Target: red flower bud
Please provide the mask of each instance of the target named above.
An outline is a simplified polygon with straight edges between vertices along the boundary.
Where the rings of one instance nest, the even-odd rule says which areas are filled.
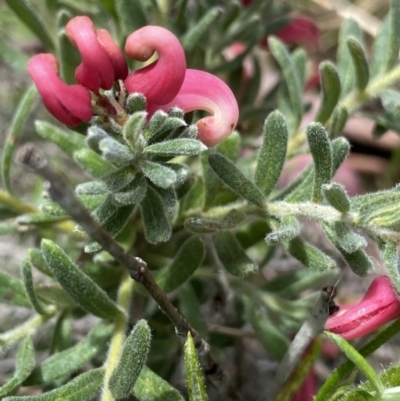
[[[150,114],[160,108],[166,111],[175,106],[181,108],[185,113],[196,110],[203,110],[208,112],[212,115],[200,119],[196,124],[198,128],[198,138],[208,146],[212,146],[220,142],[230,135],[235,127],[239,116],[239,112],[237,102],[230,88],[219,78],[209,73],[203,71],[191,69],[187,69],[184,82],[177,96],[167,104],[161,106],[152,104],[149,110]]]
[[[165,104],[171,101],[177,94],[185,78],[186,62],[184,51],[178,39],[169,31],[161,27],[155,26],[145,26],[128,36],[125,47],[126,54],[132,59],[140,61],[148,61],[156,51],[158,54],[158,59],[149,65],[145,67],[132,72],[125,81],[125,86],[129,93],[139,92],[143,94],[149,103]]]
[[[97,93],[100,88],[105,89],[110,89],[116,80],[125,78],[128,72],[126,62],[122,53],[106,30],[99,30],[96,31],[91,20],[85,16],[79,16],[71,19],[66,26],[66,33],[72,43],[77,46],[82,58],[82,62],[77,68],[75,72],[75,77],[78,82],[92,91]]]
[[[89,91],[80,85],[68,85],[59,78],[58,63],[55,57],[51,54],[38,54],[29,60],[27,68],[32,79],[35,83],[46,107],[53,116],[63,123],[69,126],[75,126],[83,121],[88,122],[92,118],[91,97]]]
[[[374,331],[390,321],[396,318],[400,317],[400,302],[397,294],[387,276],[379,276],[372,281],[372,283],[361,301],[354,305],[340,307],[339,311],[332,315],[328,320],[325,326],[325,329],[340,335],[347,340],[349,340],[364,336]]]

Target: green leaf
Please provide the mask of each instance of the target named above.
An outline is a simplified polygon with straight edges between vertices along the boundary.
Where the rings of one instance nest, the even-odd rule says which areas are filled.
[[[364,90],[367,85],[369,81],[369,67],[367,57],[363,48],[362,44],[356,39],[351,37],[352,38],[347,39],[347,43],[353,63],[355,71],[356,85],[357,89],[360,91]]]
[[[112,172],[116,171],[116,167],[111,163],[105,160],[99,155],[91,149],[85,148],[74,152],[73,156],[76,162],[92,177],[96,179],[104,176]]]
[[[340,97],[341,85],[338,72],[336,67],[331,61],[325,61],[320,64],[319,70],[321,85],[322,96],[321,105],[319,109],[315,118],[315,121],[324,124],[328,121],[332,114],[338,102]]]
[[[12,276],[4,272],[0,271],[0,303],[31,308],[31,304],[27,295],[25,289],[23,282]]]
[[[262,345],[275,359],[280,360],[282,359],[287,350],[289,345],[289,341],[285,335],[278,329],[276,323],[272,321],[269,316],[261,311],[259,305],[255,304],[250,298],[246,297],[244,299],[246,310],[246,318],[253,327]]]
[[[223,10],[219,7],[214,7],[209,9],[201,19],[191,28],[187,31],[181,40],[183,48],[187,51],[191,51],[195,47],[208,31],[213,24],[217,21],[218,17],[222,14]]]
[[[356,349],[340,336],[336,334],[328,332],[325,332],[325,335],[339,347],[341,351],[345,354],[347,358],[351,360],[355,365],[366,377],[374,387],[379,399],[384,390],[384,386],[379,377],[379,376],[372,367],[360,353]]]
[[[104,184],[107,190],[112,193],[117,192],[122,190],[130,184],[132,183],[136,176],[136,172],[131,166],[127,166],[100,178],[99,181]]]
[[[114,319],[121,315],[121,311],[117,306],[100,287],[96,284],[76,266],[60,247],[50,240],[43,239],[41,245],[42,253],[52,272],[62,286],[75,302],[90,313],[103,318]]]
[[[202,239],[198,236],[192,236],[183,243],[174,259],[170,265],[161,271],[156,280],[159,285],[165,292],[169,292],[177,288],[189,279],[195,271],[201,264],[205,256],[205,248]]]
[[[349,37],[353,37],[362,43],[362,33],[361,29],[356,21],[352,19],[345,19],[341,27],[339,34],[339,42],[337,58],[338,60],[338,71],[342,85],[341,92],[341,99],[354,89],[356,81],[356,75],[350,52],[347,44],[347,40]]]
[[[177,180],[177,176],[173,170],[164,165],[145,160],[141,163],[141,167],[143,172],[147,178],[157,186],[163,188],[167,188],[173,185]]]
[[[151,339],[151,332],[146,320],[140,320],[134,327],[124,343],[120,359],[110,378],[109,385],[110,390],[114,397],[117,399],[128,397],[138,378],[147,358],[149,352]]]
[[[235,236],[230,232],[221,232],[213,235],[214,245],[216,249],[219,259],[226,269],[234,276],[243,277],[258,271],[258,266],[250,259],[242,248]]]
[[[113,325],[105,322],[101,322],[94,327],[87,335],[84,339],[73,346],[62,351],[55,353],[46,359],[38,366],[34,369],[24,384],[29,386],[49,383],[54,380],[71,374],[77,371],[87,363],[91,361],[96,355],[105,350],[106,345],[110,338],[113,331]]]
[[[270,233],[265,237],[265,241],[266,241],[268,245],[275,245],[280,242],[285,241],[289,241],[299,235],[301,230],[301,226],[298,220],[291,216],[286,216],[281,220],[280,224],[273,225],[274,231]]]
[[[123,37],[127,37],[131,33],[140,28],[148,24],[146,16],[143,9],[142,2],[138,0],[137,1],[125,0],[120,0],[114,3],[115,10],[117,14]]]
[[[197,155],[208,148],[201,142],[197,140],[193,139],[181,139],[180,138],[171,140],[157,143],[146,147],[143,151],[145,153],[163,156],[168,156],[173,157],[181,155],[185,155],[190,156]]]
[[[0,398],[16,392],[24,381],[29,375],[33,369],[35,364],[35,356],[34,349],[31,336],[27,336],[22,342],[18,350],[16,358],[16,362],[15,371],[13,377],[7,381],[4,385],[0,387]]]
[[[151,370],[148,367],[144,366],[140,374],[132,391],[133,395],[140,401],[185,401],[181,394],[166,381],[159,376]]]
[[[255,173],[255,183],[265,196],[268,196],[277,182],[283,167],[286,155],[288,135],[288,130],[284,116],[278,111],[270,113],[264,124],[263,133],[263,143],[258,155]]]
[[[22,131],[23,126],[37,98],[37,92],[36,87],[32,84],[24,93],[20,101],[14,114],[13,119],[7,131],[6,137],[4,145],[1,163],[3,184],[7,191],[11,193],[10,178],[10,171],[13,155]]]
[[[126,187],[123,191],[114,193],[113,196],[116,202],[123,205],[131,205],[139,203],[143,200],[146,194],[147,189],[147,185],[146,180],[142,177],[137,177],[133,182]]]
[[[305,266],[313,270],[322,272],[334,268],[336,264],[333,259],[326,255],[310,244],[304,241],[299,237],[297,237],[283,244],[287,252],[302,263]]]
[[[101,387],[104,376],[104,368],[98,368],[82,374],[70,381],[65,385],[56,389],[37,396],[27,396],[23,397],[15,396],[7,397],[2,401],[74,401],[91,400],[97,394]]]
[[[131,151],[126,145],[122,144],[118,141],[111,137],[107,137],[100,140],[98,146],[103,158],[107,161],[120,167],[128,165],[134,160],[134,156]]]
[[[365,276],[374,270],[374,266],[372,261],[366,253],[361,247],[365,246],[365,239],[353,233],[345,224],[341,223],[333,227],[323,223],[323,227],[329,239],[340,252],[342,256],[352,270],[359,276]],[[342,236],[347,236],[348,242],[342,237]]]
[[[70,310],[66,310],[59,316],[55,325],[50,349],[50,353],[53,354],[58,353],[65,350],[65,349],[70,348],[72,340],[72,314]]]
[[[314,163],[314,178],[312,200],[317,203],[320,203],[323,199],[321,191],[322,185],[329,184],[332,177],[332,150],[328,135],[324,127],[318,123],[312,123],[308,125],[306,130],[310,151],[313,157]]]
[[[48,51],[54,51],[55,47],[51,36],[48,30],[44,21],[29,0],[5,0],[8,6],[27,27],[43,42],[43,44]]]
[[[126,123],[123,128],[123,136],[126,142],[130,147],[133,152],[137,152],[141,150],[145,145],[145,140],[143,134],[143,129],[146,123],[147,112],[143,111],[139,111],[131,115]]]
[[[297,127],[301,121],[303,109],[301,95],[300,80],[293,61],[285,47],[281,41],[271,35],[268,39],[268,44],[271,52],[277,61],[281,69],[288,91],[293,113],[295,117],[295,127]]]
[[[346,190],[343,185],[335,182],[334,183],[326,184],[322,185],[322,192],[324,197],[332,207],[339,211],[343,213],[347,213],[350,209],[350,200],[347,194]]]
[[[45,306],[41,304],[36,295],[36,291],[35,291],[33,283],[32,268],[29,258],[25,258],[22,263],[22,274],[26,292],[28,296],[33,307],[38,314],[44,315],[47,313]]]
[[[184,356],[186,371],[186,378],[187,386],[189,394],[189,401],[208,401],[208,399],[202,374],[202,371],[198,359],[195,347],[192,336],[190,332],[188,332],[186,341],[184,347]]]
[[[396,244],[392,242],[389,242],[382,245],[380,251],[382,260],[385,265],[390,278],[396,289],[398,294],[400,294],[400,271],[399,256]]]
[[[335,138],[341,134],[344,128],[348,118],[348,113],[347,109],[341,106],[335,110],[335,111],[332,118],[332,121],[329,127],[329,137],[331,138]]]
[[[400,46],[400,3],[396,0],[392,0],[389,14],[387,16],[378,35],[375,40],[373,48],[373,58],[371,72],[372,77],[383,74],[392,69],[397,63]]]
[[[235,227],[242,222],[245,218],[244,214],[233,209],[222,219],[217,219],[199,218],[195,217],[189,218],[184,221],[184,225],[187,230],[193,233],[200,234],[213,233],[219,231],[230,230]]]
[[[229,159],[222,155],[217,153],[209,154],[209,163],[212,169],[223,182],[236,193],[250,202],[262,208],[265,206],[265,200],[263,195],[257,187],[247,178],[243,174]]]
[[[52,276],[52,274],[45,260],[44,259],[42,254],[40,250],[35,248],[30,248],[28,251],[28,256],[31,263],[36,269],[48,276]]]
[[[63,308],[72,308],[76,307],[76,303],[74,301],[61,286],[57,283],[50,284],[39,284],[35,287],[36,293],[38,297],[49,303],[58,305]]]
[[[74,152],[81,150],[82,148],[86,148],[85,137],[73,131],[62,129],[54,125],[44,121],[36,121],[35,124],[36,129],[39,135],[43,138],[54,143],[62,150],[73,158]]]
[[[148,186],[147,189],[145,198],[140,202],[144,227],[145,236],[147,241],[154,244],[167,241],[170,237],[172,233],[172,229],[167,217],[161,197],[158,194],[152,187]]]

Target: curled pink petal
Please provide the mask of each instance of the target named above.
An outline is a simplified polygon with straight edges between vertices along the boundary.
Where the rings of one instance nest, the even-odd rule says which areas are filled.
[[[128,57],[140,61],[147,61],[156,51],[158,54],[158,59],[149,65],[133,72],[129,75],[125,81],[125,86],[129,93],[139,92],[146,96],[147,100],[151,103],[164,104],[170,102],[177,94],[185,78],[186,62],[184,51],[178,39],[169,31],[164,28],[156,26],[146,26],[130,34],[126,41],[125,50]]]
[[[81,85],[68,85],[59,79],[58,70],[58,62],[52,54],[38,54],[29,60],[27,68],[32,79],[35,83],[46,107],[53,116],[63,123],[69,126],[75,126],[83,121],[88,122],[92,118],[91,99],[89,91]]]
[[[113,42],[109,35],[105,35],[101,29],[99,34],[95,29],[91,20],[85,16],[79,16],[71,19],[66,26],[66,33],[71,42],[77,46],[82,58],[82,62],[77,68],[75,72],[75,77],[78,82],[92,91],[97,93],[100,88],[105,89],[110,89],[116,80],[118,75],[122,77],[124,75],[121,66],[123,57],[122,53],[117,51],[117,46],[114,42],[110,48],[110,42]],[[117,65],[117,70],[113,69]]]
[[[354,305],[340,307],[339,311],[332,315],[328,320],[325,326],[326,330],[339,334],[344,338],[348,340],[354,339],[369,334],[395,318],[400,317],[400,302],[396,293],[392,286],[390,279],[386,276],[379,276],[374,279],[365,295],[361,301]]]
[[[196,124],[198,128],[198,137],[202,142],[208,146],[212,146],[220,142],[229,136],[237,124],[239,113],[237,102],[230,88],[219,78],[209,73],[199,70],[187,69],[184,82],[177,96],[167,104],[160,107],[154,104],[150,106],[148,111],[151,115],[158,108],[168,111],[171,107],[176,106],[182,109],[185,113],[197,110],[203,110],[208,112],[212,115],[200,119]]]

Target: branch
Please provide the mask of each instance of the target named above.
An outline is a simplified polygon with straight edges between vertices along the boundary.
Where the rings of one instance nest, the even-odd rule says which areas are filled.
[[[132,279],[142,284],[174,325],[177,334],[182,341],[186,341],[187,333],[191,332],[206,377],[221,391],[225,392],[234,400],[241,400],[240,396],[227,375],[212,357],[210,345],[195,331],[171,302],[165,293],[157,284],[143,260],[126,252],[120,245],[91,215],[76,197],[73,190],[63,176],[51,168],[42,154],[31,144],[28,144],[18,150],[16,157],[18,162],[30,168],[50,183],[49,194],[53,200],[69,213],[73,220],[82,226],[91,238],[96,241],[122,265],[126,267]]]

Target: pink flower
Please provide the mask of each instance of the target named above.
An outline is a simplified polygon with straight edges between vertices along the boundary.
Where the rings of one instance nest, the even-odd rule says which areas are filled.
[[[332,315],[328,320],[325,326],[325,329],[340,335],[347,340],[350,340],[367,335],[393,319],[400,317],[400,302],[397,294],[387,276],[379,276],[372,281],[372,283],[361,301],[354,305],[340,307],[339,311]]]
[[[27,68],[32,79],[36,85],[45,105],[51,114],[64,124],[71,126],[75,126],[83,122],[89,122],[92,116],[91,99],[89,91],[85,88],[79,85],[68,85],[59,78],[58,63],[55,57],[51,54],[39,54],[34,56],[29,60]]]
[[[145,96],[149,104],[154,103],[161,105],[168,103],[177,95],[185,78],[186,62],[184,51],[178,39],[171,32],[164,28],[156,26],[146,26],[130,34],[126,41],[125,49],[127,56],[135,60],[146,61],[156,52],[158,53],[158,59],[145,67],[131,72],[125,81],[125,86],[129,93],[140,92]]]
[[[300,388],[293,394],[292,401],[313,401],[314,397],[317,393],[316,379],[314,369],[312,368],[308,374],[306,378]]]
[[[99,89],[110,89],[116,80],[125,78],[128,73],[127,64],[121,51],[106,30],[95,30],[92,22],[87,16],[79,16],[71,19],[66,26],[66,33],[71,42],[77,46],[82,58],[82,62],[77,68],[75,72],[75,77],[78,83],[94,92],[98,93]]]
[[[162,106],[154,105],[148,110],[151,113],[160,108],[166,111],[175,106],[181,108],[185,113],[197,110],[203,110],[208,112],[212,115],[200,119],[196,124],[198,128],[198,138],[208,146],[212,146],[220,142],[230,135],[237,124],[239,113],[237,102],[230,88],[221,80],[217,77],[209,73],[199,70],[187,69],[184,81],[176,97],[167,104]]]

